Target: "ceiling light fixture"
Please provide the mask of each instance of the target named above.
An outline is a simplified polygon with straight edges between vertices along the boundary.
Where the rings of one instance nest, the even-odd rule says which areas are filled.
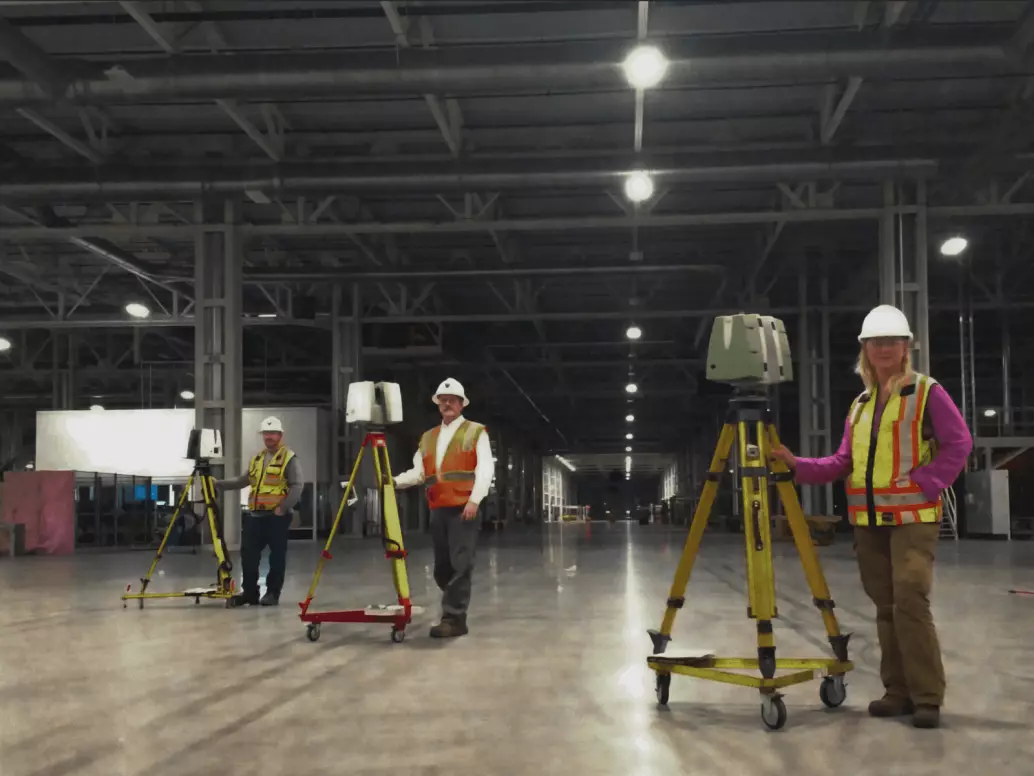
[[[8,339],[4,337],[0,336],[0,352],[6,352],[12,349],[12,342]]]
[[[194,399],[195,395],[193,391],[188,390],[184,390],[180,392],[180,397],[185,400],[189,401]]]
[[[629,53],[622,65],[625,76],[630,86],[636,89],[647,89],[656,86],[664,77],[670,64],[665,56],[656,46],[648,45],[639,45]]]
[[[625,420],[628,422],[634,422],[635,418],[634,415],[630,414],[625,416]]]
[[[637,393],[638,388],[635,382],[627,384],[625,389],[627,393],[632,394]]]
[[[92,411],[104,411],[105,408],[102,405],[98,404],[93,404],[88,408]]]
[[[632,447],[630,446],[626,446],[625,450],[627,453],[631,453],[632,451]]]
[[[573,472],[576,471],[576,467],[568,460],[562,456],[557,453],[555,456],[557,460],[571,471]]]
[[[136,302],[132,302],[125,305],[125,312],[132,317],[139,319],[143,319],[150,316],[150,310],[146,305]]]
[[[654,183],[651,176],[647,173],[643,171],[634,171],[628,175],[625,181],[624,190],[627,199],[634,203],[640,203],[652,198],[654,191]]]
[[[626,440],[630,440],[634,439],[634,435],[631,433],[627,433],[625,436]]]
[[[943,256],[950,257],[954,257],[958,256],[965,251],[968,246],[968,240],[960,236],[953,236],[943,241],[940,247],[940,252]]]
[[[633,324],[626,331],[626,338],[633,340],[638,340],[642,336],[642,332],[640,328]]]
[[[997,411],[993,408],[985,409],[983,413],[984,417],[989,418],[995,417],[997,415]]]

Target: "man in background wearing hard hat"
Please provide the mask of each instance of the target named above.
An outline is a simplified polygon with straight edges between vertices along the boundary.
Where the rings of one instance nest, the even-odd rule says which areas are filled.
[[[294,452],[283,444],[283,426],[277,417],[269,416],[259,425],[265,447],[252,458],[247,473],[236,478],[216,482],[217,488],[222,491],[234,491],[249,486],[248,510],[244,513],[241,550],[242,576],[242,590],[234,603],[267,606],[277,606],[285,577],[286,557],[292,510],[299,500],[304,488],[301,469]],[[266,580],[266,592],[260,600],[258,579],[261,554],[268,545],[269,551],[269,570]]]
[[[494,473],[494,463],[489,439],[485,427],[462,417],[462,409],[469,405],[463,386],[450,377],[441,384],[431,400],[439,407],[442,423],[423,434],[411,469],[394,477],[395,486],[400,489],[424,483],[431,514],[431,528],[434,551],[434,578],[442,593],[442,620],[430,630],[432,638],[449,638],[467,634],[466,616],[471,593],[471,584],[478,525],[478,506],[489,491]]]

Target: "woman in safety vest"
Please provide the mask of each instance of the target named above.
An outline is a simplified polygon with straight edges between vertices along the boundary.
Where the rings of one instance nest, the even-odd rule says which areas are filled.
[[[911,369],[910,348],[913,336],[904,313],[892,306],[879,305],[866,316],[858,339],[861,345],[857,368],[866,390],[852,402],[839,450],[826,458],[796,458],[784,447],[773,449],[772,456],[790,466],[800,484],[826,484],[845,477],[849,519],[854,528],[855,546],[863,589],[877,607],[877,628],[881,654],[880,672],[886,695],[868,705],[870,715],[883,718],[911,714],[914,726],[922,728],[937,728],[945,691],[945,680],[939,644],[929,604],[935,550],[939,535],[942,510],[941,491],[950,486],[963,470],[972,448],[972,436],[950,396],[935,380]]]

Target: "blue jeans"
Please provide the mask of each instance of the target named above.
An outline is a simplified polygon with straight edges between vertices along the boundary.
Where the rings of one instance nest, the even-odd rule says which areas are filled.
[[[257,597],[259,589],[258,583],[259,569],[262,553],[265,548],[269,547],[269,570],[266,580],[267,592],[275,597],[279,596],[284,582],[286,563],[286,556],[291,514],[277,515],[270,511],[243,512],[241,557],[242,567],[242,592],[245,596]]]

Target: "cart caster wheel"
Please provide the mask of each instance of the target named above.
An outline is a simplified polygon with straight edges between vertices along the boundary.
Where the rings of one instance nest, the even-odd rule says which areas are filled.
[[[306,633],[307,637],[310,641],[315,642],[320,638],[320,634],[321,630],[319,624],[310,624],[307,626]]]
[[[820,699],[825,706],[829,708],[836,708],[843,704],[846,699],[846,683],[843,676],[827,676],[821,681],[819,692]]]
[[[663,706],[668,704],[671,679],[671,674],[667,673],[657,673],[655,691],[658,704]]]
[[[396,644],[404,642],[405,637],[405,631],[393,628],[391,632],[391,641]]]
[[[771,730],[779,730],[785,725],[787,718],[787,713],[785,704],[781,696],[775,695],[763,696],[761,704],[761,718],[766,727]]]

